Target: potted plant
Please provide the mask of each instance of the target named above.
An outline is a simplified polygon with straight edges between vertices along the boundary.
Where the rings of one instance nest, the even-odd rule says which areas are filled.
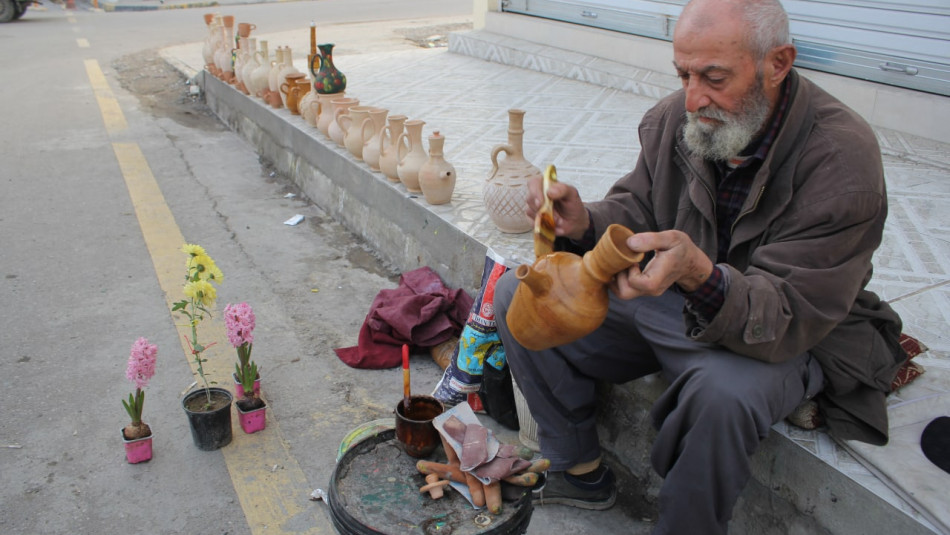
[[[157,346],[149,343],[146,338],[141,337],[133,343],[127,365],[126,377],[134,383],[136,387],[135,394],[129,394],[128,400],[121,400],[132,422],[121,431],[125,445],[126,457],[129,463],[134,464],[150,460],[152,456],[152,432],[148,424],[142,422],[142,414],[145,396],[144,389],[155,372],[155,363],[157,355]]]
[[[202,353],[214,344],[202,345],[198,338],[198,326],[205,316],[211,317],[210,309],[214,304],[217,296],[214,284],[221,284],[224,275],[200,245],[186,244],[181,249],[187,255],[185,284],[183,290],[186,298],[173,304],[171,312],[180,312],[188,318],[192,337],[184,336],[191,350],[199,378],[204,388],[186,394],[182,401],[182,405],[188,417],[194,442],[199,449],[207,451],[216,450],[230,443],[232,439],[230,408],[233,398],[228,390],[216,387],[211,387],[203,366],[207,359],[203,357]]]
[[[238,361],[235,365],[234,377],[236,385],[236,392],[239,398],[236,403],[241,427],[247,433],[252,433],[264,429],[266,420],[266,404],[260,396],[260,378],[258,365],[250,358],[253,346],[253,330],[255,326],[255,318],[252,308],[246,303],[241,303],[236,305],[228,304],[225,309],[225,323],[228,337],[231,344],[237,350]]]

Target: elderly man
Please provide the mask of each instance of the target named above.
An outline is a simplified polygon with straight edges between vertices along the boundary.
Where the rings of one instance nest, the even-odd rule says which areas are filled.
[[[673,38],[674,66],[684,86],[649,110],[638,129],[642,148],[635,170],[619,180],[601,201],[583,204],[576,189],[562,182],[553,185],[547,194],[555,203],[556,248],[581,253],[591,248],[610,223],[619,223],[637,232],[627,243],[632,250],[648,253],[644,262],[614,277],[607,320],[595,332],[573,343],[534,353],[518,345],[504,320],[517,281],[510,272],[497,284],[495,300],[499,329],[513,373],[537,422],[542,453],[553,462],[539,500],[591,509],[609,508],[617,497],[611,470],[602,463],[595,422],[596,381],[624,382],[658,371],[671,383],[650,412],[657,432],[650,460],[663,480],[656,533],[695,534],[725,532],[738,496],[750,477],[749,458],[774,424],[815,395],[832,433],[880,444],[888,440],[884,395],[905,357],[897,342],[901,324],[896,314],[865,287],[872,275],[871,256],[881,241],[887,205],[880,152],[873,132],[857,114],[791,69],[797,53],[789,38],[787,16],[778,0],[694,0],[684,8]],[[541,184],[532,183],[527,210],[530,217],[541,207]]]

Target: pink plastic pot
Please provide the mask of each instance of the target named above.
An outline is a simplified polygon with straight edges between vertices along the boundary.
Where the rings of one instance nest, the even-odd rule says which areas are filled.
[[[153,436],[150,436],[138,439],[130,440],[125,439],[124,434],[120,429],[123,439],[127,461],[132,464],[148,461],[152,458],[152,440]]]
[[[266,406],[246,412],[236,405],[239,415],[239,421],[242,429],[246,434],[251,434],[265,429],[266,423]]]
[[[232,377],[234,381],[235,387],[235,399],[240,399],[244,397],[244,389],[242,384],[238,380],[236,374],[232,373]],[[260,377],[254,381],[254,393],[260,398]]]

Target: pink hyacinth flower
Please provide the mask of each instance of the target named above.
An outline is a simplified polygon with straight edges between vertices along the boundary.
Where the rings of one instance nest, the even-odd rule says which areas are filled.
[[[150,344],[146,338],[140,337],[132,346],[126,372],[126,376],[129,380],[133,381],[138,389],[146,388],[149,380],[154,376],[156,367],[157,345]]]
[[[228,304],[224,311],[225,321],[228,339],[232,345],[237,348],[245,344],[253,344],[253,330],[255,327],[255,316],[251,307],[246,303],[240,303],[236,305]]]

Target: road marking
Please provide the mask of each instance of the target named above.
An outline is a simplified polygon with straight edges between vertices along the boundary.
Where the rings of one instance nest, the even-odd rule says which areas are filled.
[[[283,533],[334,534],[324,506],[309,502],[311,486],[297,462],[290,453],[273,413],[269,411],[266,430],[251,435],[243,434],[238,422],[232,422],[233,442],[221,450],[227,465],[232,482],[251,532],[256,535]],[[168,307],[183,297],[182,284],[186,257],[180,250],[185,240],[140,148],[136,143],[113,143],[114,152],[122,173],[160,285],[165,294]],[[228,348],[225,326],[220,314],[216,313],[199,327],[203,342],[218,341],[202,355],[209,360],[204,365],[207,374],[233,393],[233,383],[230,379],[236,357],[235,351]],[[126,120],[96,60],[86,60],[85,64],[107,131],[111,134],[127,129]],[[184,335],[190,333],[190,327],[176,324],[183,350],[193,374],[197,374]]]
[[[68,16],[67,19],[68,22],[73,24],[77,23],[77,19],[76,18],[72,16]]]
[[[222,450],[232,481],[251,531],[255,534],[292,533],[333,534],[324,512],[316,511],[321,507],[308,501],[311,488],[299,465],[289,452],[277,422],[268,411],[266,430],[250,435],[243,433],[237,421],[233,422],[233,442]],[[167,306],[183,298],[182,288],[186,257],[180,250],[185,240],[139,146],[134,143],[113,143],[113,148],[126,184],[161,287],[165,293]],[[235,351],[227,342],[226,329],[220,313],[212,309],[212,317],[204,320],[198,328],[201,342],[218,341],[203,353],[205,373],[220,386],[233,392],[233,383],[230,379],[236,357]],[[173,316],[178,323],[179,339],[193,373],[197,378],[197,369],[184,336],[191,333],[182,316]],[[204,244],[214,259],[214,250]]]
[[[107,131],[111,134],[127,129],[127,123],[123,113],[97,61],[93,59],[84,61],[87,73],[101,112]]]
[[[81,48],[89,48],[90,44],[88,40],[84,38],[77,38],[77,45]]]

